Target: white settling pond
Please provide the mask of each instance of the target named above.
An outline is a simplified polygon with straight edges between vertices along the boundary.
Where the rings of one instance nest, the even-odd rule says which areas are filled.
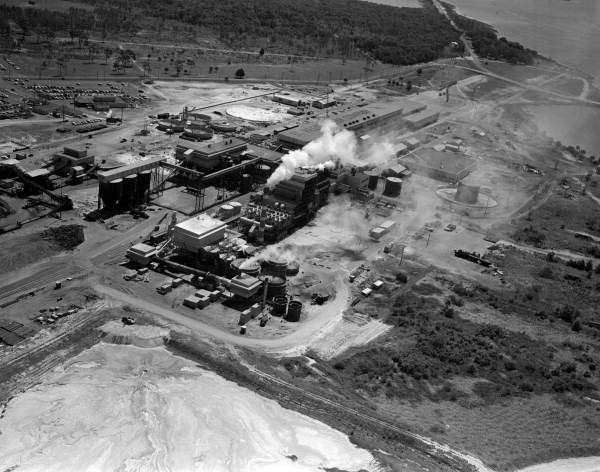
[[[284,108],[280,107],[273,109],[267,109],[244,105],[234,105],[226,109],[227,114],[234,117],[249,121],[265,123],[280,122],[291,117]]]
[[[336,467],[350,471],[379,469],[370,453],[352,445],[345,435],[320,422],[280,406],[276,403],[198,367],[191,361],[172,355],[163,347],[145,349],[129,346],[99,344],[46,375],[38,385],[12,399],[0,421],[0,471],[17,466],[19,471],[203,471],[272,472],[318,471],[326,467]]]

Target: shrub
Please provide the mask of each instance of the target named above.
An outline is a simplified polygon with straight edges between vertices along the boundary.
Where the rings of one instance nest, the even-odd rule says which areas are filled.
[[[540,271],[539,276],[546,279],[552,279],[553,277],[553,273],[552,269],[548,266],[546,266]]]

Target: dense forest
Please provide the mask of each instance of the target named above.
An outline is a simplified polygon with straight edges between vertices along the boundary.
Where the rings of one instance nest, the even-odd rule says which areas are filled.
[[[0,6],[3,23],[0,27],[4,32],[13,23],[26,32],[51,30],[55,32],[94,31],[105,37],[107,34],[125,32],[132,34],[151,23],[157,28],[166,21],[176,22],[199,30],[211,32],[226,45],[239,46],[260,38],[266,49],[275,44],[287,44],[292,48],[302,44],[303,50],[317,52],[334,51],[336,55],[348,56],[359,51],[385,63],[408,64],[429,61],[439,57],[449,44],[459,40],[459,34],[440,13],[426,1],[423,8],[399,8],[356,0],[207,0],[199,1],[177,0],[83,0],[94,6],[93,10],[74,9],[64,12],[49,12],[41,9]]]
[[[470,40],[476,54],[484,58],[503,60],[513,64],[532,64],[534,59],[537,55],[536,51],[527,49],[519,43],[510,41],[503,37],[499,38],[494,29],[489,25],[457,14],[454,6],[447,3],[442,3],[459,29],[464,31],[466,35]]]

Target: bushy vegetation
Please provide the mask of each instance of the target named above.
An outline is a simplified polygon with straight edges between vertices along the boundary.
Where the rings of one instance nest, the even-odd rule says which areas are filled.
[[[202,2],[192,2],[185,0],[133,0],[126,2],[115,0],[82,0],[93,6],[93,10],[72,8],[68,11],[51,11],[39,8],[28,8],[1,6],[0,33],[9,34],[11,22],[17,25],[26,33],[46,34],[53,37],[66,31],[74,37],[95,32],[105,37],[110,33],[124,33],[132,35],[143,29],[161,28],[168,22],[181,25],[189,31],[209,32],[233,49],[259,43],[257,54],[264,53],[267,46],[308,55],[359,57],[365,53],[372,58],[386,63],[407,64],[430,61],[439,57],[448,45],[459,40],[459,34],[432,5],[427,4],[422,8],[400,8],[355,0],[329,0],[325,2],[317,0],[248,0],[244,2],[233,0],[206,0]]]
[[[446,380],[456,376],[472,377],[481,381],[475,383],[474,392],[486,401],[492,402],[504,397],[514,395],[525,395],[529,393],[578,392],[594,390],[594,386],[586,380],[590,367],[582,368],[573,363],[562,363],[554,361],[552,348],[523,334],[512,332],[494,325],[482,325],[461,319],[454,315],[456,305],[450,299],[443,305],[431,298],[418,297],[409,292],[395,300],[394,307],[394,318],[398,327],[389,337],[388,341],[342,359],[335,359],[333,365],[348,382],[373,394],[384,394],[390,397],[425,396],[435,400],[443,399],[455,401],[466,395]],[[575,321],[579,313],[571,307],[557,308],[557,315],[567,321]],[[452,310],[452,317],[446,314]],[[405,339],[411,339],[407,346]]]
[[[499,38],[493,28],[489,25],[457,14],[453,5],[444,3],[444,6],[459,29],[463,30],[470,40],[475,51],[478,55],[486,58],[504,60],[513,64],[532,64],[534,59],[537,55],[536,51],[526,48],[517,42],[510,41],[503,37]]]

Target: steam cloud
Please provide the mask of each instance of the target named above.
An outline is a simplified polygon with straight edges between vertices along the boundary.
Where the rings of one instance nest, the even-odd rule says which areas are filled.
[[[333,168],[337,160],[342,164],[362,166],[369,165],[380,165],[390,160],[394,155],[393,146],[387,140],[359,147],[357,139],[353,132],[339,127],[333,120],[326,120],[322,125],[320,137],[309,143],[301,149],[290,152],[282,157],[282,162],[267,181],[267,186],[272,187],[284,180],[291,178],[295,171],[300,168],[314,168],[318,169]]]

